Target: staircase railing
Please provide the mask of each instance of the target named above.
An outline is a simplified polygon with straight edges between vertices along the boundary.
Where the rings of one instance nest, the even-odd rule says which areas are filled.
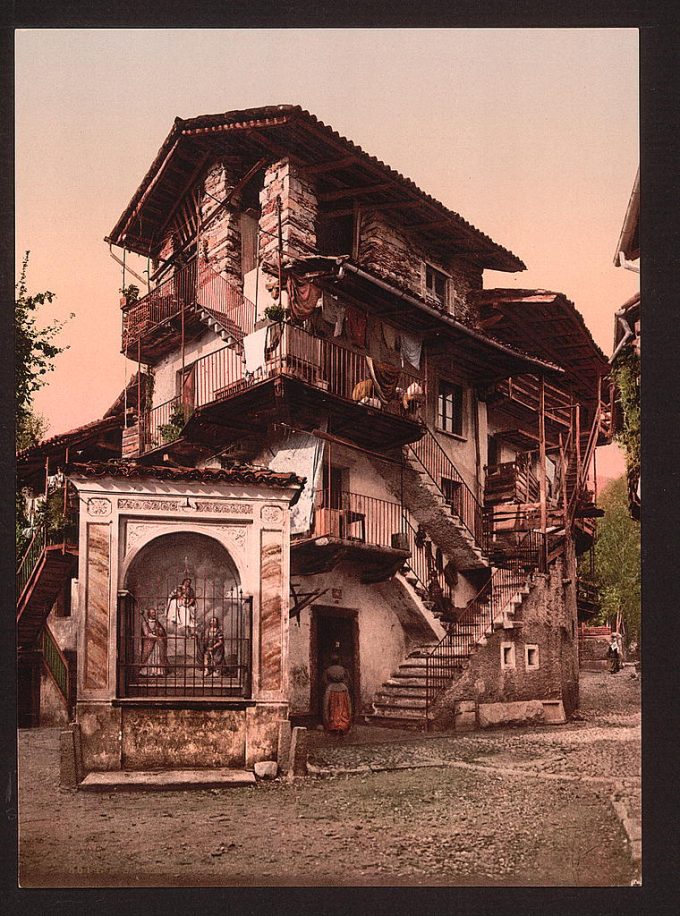
[[[427,591],[432,598],[432,581],[436,582],[441,594],[452,603],[453,591],[446,579],[443,568],[449,560],[442,554],[443,563],[440,569],[436,556],[437,547],[427,536],[423,529],[418,529],[411,521],[409,514],[406,510],[403,514],[403,529],[406,534],[411,556],[407,562],[411,570],[418,581],[421,588]]]
[[[46,624],[41,631],[40,638],[40,648],[46,666],[67,703],[70,701],[69,669],[67,660],[59,648],[48,626]]]
[[[484,533],[482,506],[448,455],[430,429],[426,427],[424,436],[408,446],[411,451],[437,488],[440,494],[458,517],[478,546],[483,547]],[[445,488],[444,480],[452,482],[448,493]]]
[[[520,554],[522,559],[514,560],[509,566],[496,569],[489,579],[468,603],[462,613],[426,659],[426,726],[430,724],[430,712],[439,696],[449,687],[455,674],[470,656],[473,648],[478,641],[494,628],[494,621],[500,616],[512,597],[526,584],[535,566],[527,568],[525,558],[539,557],[542,535],[536,531],[528,531],[522,541]]]
[[[24,553],[20,559],[17,567],[16,578],[16,598],[18,602],[25,590],[43,554],[45,547],[47,546],[48,534],[46,526],[41,526],[34,533]]]

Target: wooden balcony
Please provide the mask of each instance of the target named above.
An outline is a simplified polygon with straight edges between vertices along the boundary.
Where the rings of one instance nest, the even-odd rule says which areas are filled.
[[[531,467],[528,456],[518,455],[516,461],[487,466],[484,496],[484,503],[486,507],[494,506],[504,503],[536,503],[539,499],[539,482]]]
[[[398,503],[350,492],[328,493],[320,491],[317,495],[313,521],[310,533],[291,542],[291,572],[297,575],[315,574],[329,571],[345,558],[358,568],[362,582],[379,582],[391,577],[411,554],[403,531],[403,507]]]
[[[421,416],[425,394],[425,383],[421,377],[403,369],[395,369],[396,381],[388,398],[385,390],[378,398],[367,356],[340,346],[327,339],[316,338],[301,328],[287,323],[270,325],[260,365],[248,368],[240,350],[227,346],[203,357],[193,364],[190,377],[186,384],[182,403],[176,398],[149,411],[144,419],[144,453],[157,448],[180,432],[170,422],[179,408],[189,418],[181,434],[210,448],[223,445],[227,437],[242,434],[276,421],[288,422],[307,429],[317,428],[323,418],[329,418],[329,432],[348,438],[365,447],[385,449],[415,441],[422,435]]]

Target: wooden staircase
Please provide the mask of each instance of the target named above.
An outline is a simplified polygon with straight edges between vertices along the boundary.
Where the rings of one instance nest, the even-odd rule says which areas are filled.
[[[71,578],[77,569],[77,548],[72,545],[63,544],[59,545],[44,545],[38,555],[26,583],[17,598],[16,619],[18,645],[20,649],[28,649],[34,646],[58,595],[67,580]]]

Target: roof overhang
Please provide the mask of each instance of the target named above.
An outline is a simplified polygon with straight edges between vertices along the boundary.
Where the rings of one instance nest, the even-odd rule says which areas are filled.
[[[282,105],[236,111],[184,120],[177,118],[137,191],[105,240],[145,256],[157,254],[176,208],[210,163],[225,158],[238,162],[244,173],[264,156],[271,162],[288,156],[302,170],[317,176],[325,184],[325,203],[333,203],[328,212],[337,213],[357,203],[378,209],[382,207],[407,215],[409,230],[421,234],[428,242],[472,259],[482,268],[513,272],[526,269],[522,261],[440,202],[424,192],[410,180],[332,129],[300,106]]]
[[[639,167],[638,169],[625,216],[613,263],[617,266],[622,266],[621,256],[630,262],[640,257],[639,225],[640,201]]]

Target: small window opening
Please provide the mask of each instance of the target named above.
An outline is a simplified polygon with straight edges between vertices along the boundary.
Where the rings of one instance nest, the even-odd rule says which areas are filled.
[[[447,298],[448,278],[444,273],[438,270],[431,265],[427,264],[425,272],[426,285],[426,289],[430,296],[443,306],[447,305]]]

